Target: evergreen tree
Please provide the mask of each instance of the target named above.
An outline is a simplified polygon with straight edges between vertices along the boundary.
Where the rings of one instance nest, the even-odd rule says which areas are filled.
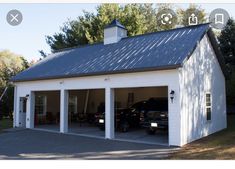
[[[226,65],[227,64],[235,66],[235,21],[233,19],[229,19],[226,26],[225,27],[221,32],[221,34],[218,39],[219,39],[220,44],[220,48],[225,58]]]
[[[221,34],[218,39],[219,41],[220,48],[223,54],[228,70],[230,73],[230,78],[226,81],[227,99],[227,104],[230,105],[234,105],[235,101],[235,22],[233,19],[229,19],[226,26],[225,27],[221,32]]]

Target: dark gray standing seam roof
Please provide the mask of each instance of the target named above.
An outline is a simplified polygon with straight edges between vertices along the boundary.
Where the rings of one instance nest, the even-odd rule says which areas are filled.
[[[70,49],[55,53],[47,57],[28,69],[18,74],[12,78],[12,81],[27,81],[48,79],[52,79],[93,75],[99,75],[119,73],[130,72],[148,71],[152,70],[169,69],[179,68],[187,58],[191,55],[198,43],[209,29],[209,24],[202,24],[202,25],[173,29],[174,30],[163,31],[141,35],[124,38],[117,43],[105,45],[101,43]]]

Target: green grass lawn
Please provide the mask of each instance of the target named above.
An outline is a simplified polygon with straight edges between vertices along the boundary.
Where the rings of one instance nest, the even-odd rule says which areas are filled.
[[[1,130],[9,128],[11,128],[13,123],[12,120],[8,119],[4,119],[0,120],[0,133],[1,131]]]
[[[185,146],[180,150],[178,152],[174,153],[170,156],[170,159],[219,159],[223,160],[230,159],[235,159],[235,115],[228,115],[228,125],[227,129],[211,135],[202,139],[193,142]]]

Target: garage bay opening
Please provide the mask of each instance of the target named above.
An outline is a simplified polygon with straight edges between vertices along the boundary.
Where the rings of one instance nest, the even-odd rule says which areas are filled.
[[[164,86],[160,87],[150,87],[128,88],[114,88],[114,121],[109,123],[114,124],[115,135],[115,139],[139,142],[157,144],[168,145],[168,86]],[[82,90],[68,90],[68,98],[67,102],[68,118],[68,132],[74,134],[104,138],[105,136],[105,111],[105,89],[84,89]],[[60,132],[60,91],[35,91],[35,111],[34,122],[35,128],[50,130]]]
[[[34,122],[35,128],[44,129],[48,130],[59,131],[60,127],[60,91],[36,91],[35,94],[35,109]]]
[[[168,145],[168,87],[143,87],[139,88],[121,88],[115,89],[115,104],[114,108],[115,116],[115,138],[118,139],[151,143],[157,144]]]
[[[105,90],[103,89],[92,89],[88,90],[69,90],[68,114],[68,121],[69,129],[68,129],[70,133],[74,133],[82,135],[92,136],[99,137],[104,137],[105,135],[105,126],[104,122],[105,110]]]

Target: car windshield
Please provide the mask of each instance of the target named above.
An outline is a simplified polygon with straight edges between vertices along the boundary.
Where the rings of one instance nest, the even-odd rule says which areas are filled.
[[[143,102],[138,102],[132,105],[130,108],[134,109],[138,109],[139,110],[143,108],[146,103],[146,101],[141,101]]]
[[[145,106],[147,107],[145,108],[151,111],[168,111],[168,103],[167,99],[151,99],[153,100],[149,100],[146,104]]]
[[[149,99],[148,101],[144,101],[138,102],[134,104],[129,108],[133,109],[141,110],[143,109],[153,111],[168,111],[168,100],[166,99]]]

